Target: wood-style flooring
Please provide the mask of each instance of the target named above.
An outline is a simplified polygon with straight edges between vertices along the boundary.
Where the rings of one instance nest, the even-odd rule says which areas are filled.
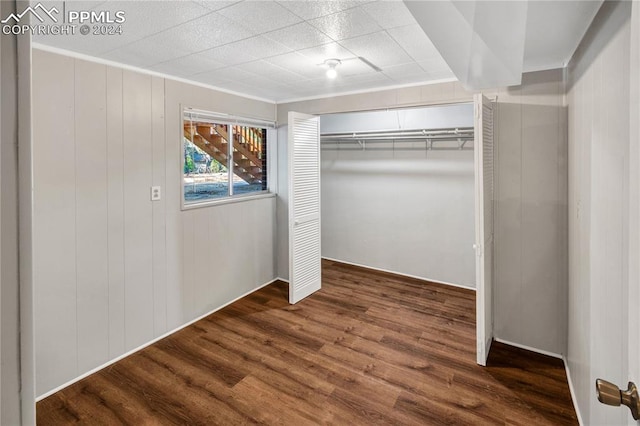
[[[277,282],[37,403],[38,425],[84,424],[89,425],[149,425],[172,424],[198,425],[271,424],[293,425],[320,424],[351,425],[385,424],[390,425],[471,424],[556,425],[577,424],[562,361],[494,342],[486,369],[475,364],[475,292],[328,261],[323,262],[323,289],[294,306],[288,304],[286,284]]]

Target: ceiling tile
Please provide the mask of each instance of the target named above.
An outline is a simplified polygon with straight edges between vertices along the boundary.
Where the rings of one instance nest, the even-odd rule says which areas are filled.
[[[418,63],[432,79],[454,78],[454,74],[443,59],[440,58],[431,60],[418,62]]]
[[[272,56],[283,54],[291,51],[291,49],[284,45],[263,36],[256,36],[229,44],[228,46],[236,51],[254,57],[252,58],[260,59]]]
[[[295,97],[314,96],[321,96],[346,90],[340,86],[336,80],[329,80],[325,78],[321,79],[309,80],[306,85],[299,87],[294,86],[291,95],[279,97],[281,99],[289,99]]]
[[[337,78],[332,80],[325,77],[296,82],[291,82],[289,85],[292,90],[291,95],[279,99],[290,99],[296,97],[316,96],[325,94],[341,92],[371,87],[377,84],[392,84],[394,83],[381,73],[372,73],[365,76],[344,76],[339,74]]]
[[[333,40],[320,31],[306,22],[301,23],[264,34],[265,36],[290,48],[293,50],[297,50],[316,46],[331,42]]]
[[[241,93],[276,100],[318,96],[431,79],[451,78],[452,72],[417,24],[407,15],[406,6],[397,0],[389,1],[243,1],[194,0],[190,1],[152,1],[66,2],[85,9],[124,10],[127,17],[121,37],[35,37],[35,41],[166,74],[180,77]],[[337,58],[343,61],[338,68],[338,77],[332,80],[325,77],[326,67],[321,64],[328,58]],[[359,55],[382,69],[379,73],[360,60]]]
[[[429,79],[429,80],[434,81],[434,80],[451,79],[456,79],[454,74],[451,70],[447,69],[448,70],[443,70],[433,71],[428,73]]]
[[[384,86],[396,84],[394,82],[385,77],[386,78],[374,81],[356,81],[347,85],[336,86],[336,88],[333,92],[335,93],[356,91],[371,90],[384,90]]]
[[[151,2],[139,1],[109,1],[99,7],[100,10],[118,11],[120,10],[125,12],[126,21],[123,24],[123,31],[139,34],[150,35],[181,24],[200,17],[209,12],[209,10],[196,3],[189,1],[178,2],[172,1],[155,1]],[[76,2],[66,2],[72,5]]]
[[[152,41],[145,39],[101,55],[105,59],[129,65],[140,67],[146,67],[186,55],[183,50],[160,45]]]
[[[250,86],[262,89],[263,91],[284,90],[288,89],[288,86],[285,84],[277,82],[267,77],[260,75],[255,75],[251,77],[241,81],[242,83],[250,85]]]
[[[414,24],[408,26],[400,27],[388,30],[388,32],[395,41],[416,61],[429,60],[436,58],[441,58],[441,56],[433,44],[418,24]]]
[[[424,78],[426,81],[428,74],[421,66],[416,63],[408,63],[401,65],[386,67],[382,70],[385,75],[393,80],[401,80],[405,79],[409,77],[414,77],[418,76]]]
[[[335,81],[337,86],[343,87],[347,86],[356,88],[365,85],[368,87],[374,83],[383,83],[388,84],[392,83],[390,79],[382,73],[378,72],[376,73],[372,73],[365,75],[343,76],[338,76]]]
[[[306,77],[295,73],[280,73],[282,74],[272,75],[267,76],[269,79],[276,82],[280,84],[289,85],[293,84],[295,82],[305,81]]]
[[[320,88],[332,83],[332,80],[328,80],[326,77],[322,76],[317,78],[298,81],[293,81],[289,83],[289,86],[295,89],[315,89]]]
[[[296,52],[290,53],[273,57],[267,59],[267,61],[271,63],[287,70],[308,77],[306,78],[322,77],[325,73],[325,69],[321,66],[319,66],[317,62]]]
[[[252,94],[258,97],[275,101],[275,99],[280,98],[285,91],[289,90],[288,88],[284,88],[261,86],[257,87],[252,85]]]
[[[211,84],[218,84],[222,82],[228,82],[245,80],[251,78],[255,74],[233,67],[226,67],[193,75],[189,77],[194,80]]]
[[[154,65],[150,69],[154,71],[176,76],[185,77],[192,75],[225,67],[226,65],[216,61],[206,58],[202,58],[198,53],[175,59]]]
[[[339,75],[343,76],[360,75],[378,72],[357,57],[353,57],[352,59],[343,60],[339,66],[337,67],[337,71]]]
[[[455,75],[452,70],[449,70],[445,71],[437,71],[428,73],[429,78],[428,80],[430,81],[443,80],[457,80]]]
[[[217,46],[244,39],[254,35],[248,30],[229,22],[229,20],[215,12],[212,12],[202,17],[172,28],[145,39],[164,47],[177,49],[181,49],[185,52],[181,56],[187,53],[191,53],[208,49]]]
[[[238,69],[261,75],[275,81],[285,83],[292,81],[297,81],[304,80],[306,77],[284,69],[265,60],[259,60],[257,61],[249,62],[237,66]]]
[[[219,13],[233,20],[238,24],[258,34],[270,31],[295,24],[303,21],[297,16],[277,3],[270,1],[255,1],[251,0],[242,2],[220,10]]]
[[[200,57],[220,62],[227,65],[234,65],[253,61],[257,59],[243,51],[237,49],[233,47],[233,43],[225,45],[197,53],[202,56]]]
[[[390,66],[413,62],[411,58],[384,30],[376,33],[347,40],[344,40],[340,43],[356,55],[363,57],[378,67],[382,68]]]
[[[338,12],[366,3],[365,1],[358,1],[326,0],[322,1],[311,0],[307,1],[284,1],[278,2],[283,6],[305,20],[309,20]]]
[[[451,72],[451,71],[446,62],[440,57],[438,58],[431,58],[433,59],[417,62],[425,71],[430,72],[436,72],[447,71]]]
[[[37,3],[41,3],[49,9],[54,6],[61,12],[65,6],[67,10],[74,10],[78,11],[87,10],[106,9],[108,6],[104,3],[108,3],[106,1],[84,0],[74,0],[70,5],[68,1],[66,5],[63,5],[64,1],[60,0],[31,0],[29,3],[32,5],[36,5]]]
[[[195,3],[190,2],[154,1],[151,8],[149,2],[114,1],[96,3],[93,8],[94,10],[115,12],[120,10],[125,12],[126,21],[122,25],[122,35],[103,36],[90,34],[86,36],[82,35],[78,32],[72,36],[36,36],[32,39],[37,42],[92,55],[98,55],[139,40],[167,29],[199,17],[211,11]],[[84,2],[67,2],[66,10],[86,10],[92,3]]]
[[[218,0],[194,0],[194,2],[200,5],[205,7],[210,10],[215,11],[228,7],[232,5],[240,2],[241,0],[230,1]]]
[[[386,29],[400,26],[404,26],[413,24],[417,24],[413,16],[402,1],[397,0],[393,1],[387,0],[381,0],[369,3],[360,6],[377,24]]]
[[[356,8],[325,16],[309,21],[309,23],[336,41],[376,32],[381,30],[381,27],[370,18],[361,8]]]
[[[223,88],[224,89],[240,93],[253,94],[255,89],[254,86],[244,82],[238,81],[229,81],[219,82],[217,79],[213,78],[208,81],[201,81],[210,85]]]
[[[314,64],[322,64],[327,59],[334,58],[344,60],[356,57],[353,53],[336,42],[330,43],[298,51],[298,53],[308,58]]]

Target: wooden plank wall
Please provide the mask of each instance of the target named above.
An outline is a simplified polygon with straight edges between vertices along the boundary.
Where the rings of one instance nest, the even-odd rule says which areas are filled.
[[[275,199],[269,198],[186,211],[180,209],[181,105],[214,111],[274,120],[274,105],[130,71],[34,49],[34,180],[36,377],[39,396],[218,307],[275,278]],[[162,186],[162,201],[150,202],[150,186]]]
[[[630,121],[631,83],[639,78],[630,61],[631,35],[635,28],[630,18],[638,3],[605,1],[570,62],[568,73],[567,102],[569,110],[569,232],[568,343],[567,362],[575,392],[577,410],[585,424],[634,424],[628,410],[611,409],[594,398],[593,383],[598,377],[623,385],[629,380],[639,380],[627,370],[628,362],[638,366],[638,358],[628,359],[627,308],[637,309],[638,300],[628,293],[636,284],[630,274],[639,261],[630,248],[633,238],[633,211],[629,205],[638,194],[629,190],[635,184],[630,159],[634,142],[629,133],[634,121]]]
[[[76,243],[75,203],[76,197],[76,160],[74,134],[74,62],[70,60],[51,59],[35,54],[33,58],[33,85],[34,149],[33,156],[34,196],[33,241],[35,309],[36,314],[35,327],[36,336],[53,336],[49,345],[36,344],[36,360],[45,360],[52,367],[37,366],[38,382],[47,385],[64,383],[76,375],[78,360],[77,342]]]
[[[106,192],[108,187],[106,144],[106,68],[90,62],[80,62],[75,65],[75,83],[73,93],[74,107],[74,138],[69,141],[75,154],[68,159],[76,164],[75,192],[76,236],[75,240],[76,264],[76,297],[78,370],[87,370],[108,360],[108,339],[103,338],[108,335],[108,304],[104,304],[103,300],[108,300],[108,241],[106,229],[108,221]],[[55,163],[46,163],[45,167],[50,170],[56,168]],[[75,208],[72,203],[67,208]]]

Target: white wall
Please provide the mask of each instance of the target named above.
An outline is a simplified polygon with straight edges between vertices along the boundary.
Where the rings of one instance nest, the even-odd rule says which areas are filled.
[[[180,211],[181,157],[181,105],[274,121],[274,105],[157,77],[42,51],[35,49],[33,77],[34,92],[34,232],[36,352],[37,395],[41,395],[276,278],[275,269],[275,197],[184,211]],[[158,203],[149,201],[151,185],[161,185],[163,197]]]
[[[322,204],[322,256],[432,280],[475,288],[474,217],[474,170],[473,151],[346,151],[323,149],[322,154],[321,173]],[[425,108],[399,111],[384,111],[325,115],[321,117],[321,133],[404,129],[420,129],[473,126],[473,104]]]
[[[495,293],[494,326],[496,337],[515,343],[558,354],[566,352],[567,233],[566,202],[567,195],[566,110],[563,104],[564,90],[562,69],[524,74],[522,86],[493,90],[484,93],[498,98],[496,120]],[[278,105],[278,123],[286,123],[288,111],[319,114],[465,102],[472,101],[472,93],[467,92],[459,83],[454,82],[387,90],[288,103]],[[286,238],[286,229],[279,229],[278,237],[280,241]],[[281,264],[278,273],[283,273]]]
[[[630,140],[630,79],[638,81],[638,69],[630,73],[630,22],[631,8],[637,8],[638,4],[629,2],[605,2],[570,62],[567,102],[569,107],[569,240],[568,363],[580,413],[585,424],[626,424],[630,417],[627,409],[607,407],[597,401],[593,391],[595,378],[602,378],[626,387],[626,381],[640,379],[627,376],[627,362],[637,364],[639,360],[627,360],[627,309],[637,310],[638,298],[628,301],[629,271],[638,267],[638,257],[630,249],[630,225],[639,219],[630,217],[630,201],[639,199],[637,193],[630,193],[630,188],[637,190],[637,157],[630,163],[632,147],[637,151],[638,140]]]
[[[562,69],[524,74],[522,85],[498,91],[496,138],[495,203],[495,256],[494,331],[497,338],[557,354],[566,354],[567,268],[567,140],[566,109],[563,104],[564,86]]]

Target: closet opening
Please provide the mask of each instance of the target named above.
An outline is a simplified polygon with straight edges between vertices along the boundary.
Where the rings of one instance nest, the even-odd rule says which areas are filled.
[[[446,284],[474,289],[476,284],[474,210],[474,108],[472,103],[389,110],[354,112],[322,115],[320,120],[322,257],[329,259]]]
[[[327,259],[439,283],[476,290],[478,364],[485,365],[492,337],[492,297],[491,293],[493,250],[493,105],[479,94],[473,103],[328,114],[320,116],[320,157],[321,257]]]
[[[476,343],[477,363],[485,366],[493,336],[493,221],[494,185],[493,102],[478,93],[472,102],[455,104],[326,114],[318,116],[289,111],[287,125],[278,128],[279,161],[287,166],[279,168],[278,226],[280,230],[278,244],[280,274],[288,278],[290,303],[295,303],[321,289],[321,258],[476,291]]]

